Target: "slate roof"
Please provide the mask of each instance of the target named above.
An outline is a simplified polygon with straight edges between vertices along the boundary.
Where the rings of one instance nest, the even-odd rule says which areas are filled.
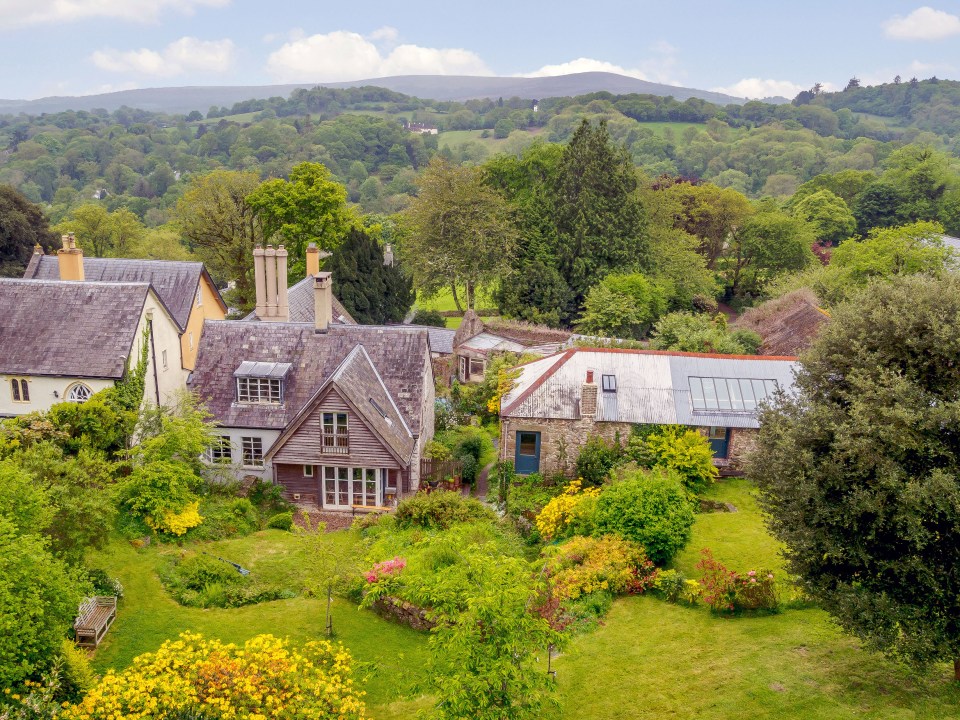
[[[282,430],[287,427],[357,346],[362,346],[382,379],[383,384],[412,433],[421,433],[424,372],[429,361],[427,332],[393,332],[388,328],[370,328],[363,326],[331,326],[326,333],[317,333],[312,323],[252,323],[244,321],[209,321],[205,323],[199,345],[196,365],[188,380],[188,387],[199,394],[220,424],[229,427],[269,428]],[[233,374],[243,361],[292,364],[284,379],[284,401],[281,405],[259,404],[242,405],[235,403],[235,384]]]
[[[332,374],[305,405],[273,446],[266,459],[271,459],[283,446],[287,440],[310,414],[317,403],[321,402],[329,387],[334,387],[357,411],[363,418],[367,426],[376,432],[401,461],[409,461],[415,446],[412,434],[405,420],[363,345],[358,344],[351,350]]]
[[[288,288],[289,323],[308,323],[312,325],[315,323],[315,297],[314,278],[309,276]],[[338,299],[333,295],[332,300],[332,307],[333,325],[353,325],[357,323]],[[256,321],[257,317],[255,311],[242,318],[246,321]]]
[[[589,350],[572,349],[522,366],[514,388],[502,399],[502,417],[531,418],[579,419],[581,394],[587,371],[594,371],[594,382],[599,386],[596,420],[646,424],[673,424],[751,428],[758,427],[755,410],[694,410],[690,378],[745,379],[773,380],[780,389],[789,390],[793,384],[794,357],[739,356],[614,349]],[[617,392],[607,393],[602,390],[602,375],[615,375]]]
[[[71,282],[12,279],[0,279],[0,373],[30,375],[118,379],[122,376],[136,336],[137,329],[150,288],[146,283]]]
[[[160,299],[168,309],[182,332],[186,328],[201,277],[205,275],[216,293],[216,288],[201,262],[173,261],[134,259],[83,257],[85,282],[147,283],[152,286]],[[44,255],[34,254],[31,259],[24,274],[24,279],[37,280],[60,280],[59,263],[56,255]],[[216,298],[226,312],[227,308],[217,291]]]

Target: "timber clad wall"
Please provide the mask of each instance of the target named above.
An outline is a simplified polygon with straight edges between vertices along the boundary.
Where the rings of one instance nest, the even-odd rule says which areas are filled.
[[[403,469],[394,456],[380,441],[334,388],[329,393],[312,413],[288,439],[273,458],[274,465],[301,464]],[[321,422],[323,412],[345,412],[348,416],[349,453],[323,452]]]
[[[320,472],[319,466],[314,469],[314,477],[303,477],[303,465],[289,465],[275,464],[276,482],[283,487],[285,496],[291,501],[293,493],[301,495],[300,502],[312,502],[319,505],[322,498],[319,492]]]

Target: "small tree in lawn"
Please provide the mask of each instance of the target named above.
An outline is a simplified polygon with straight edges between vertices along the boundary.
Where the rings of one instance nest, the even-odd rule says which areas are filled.
[[[834,312],[832,321],[800,363],[795,394],[778,396],[774,406],[763,411],[757,447],[749,462],[749,475],[758,482],[772,532],[784,543],[789,570],[801,579],[804,591],[820,603],[843,628],[859,637],[867,646],[921,665],[953,659],[956,678],[960,680],[960,467],[960,285],[960,278],[912,276],[877,282]]]

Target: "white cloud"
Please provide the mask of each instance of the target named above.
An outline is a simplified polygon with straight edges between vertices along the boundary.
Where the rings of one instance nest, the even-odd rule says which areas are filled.
[[[396,28],[388,26],[384,26],[373,31],[368,37],[373,42],[395,43],[399,37],[399,32]]]
[[[904,17],[897,15],[883,23],[885,34],[889,37],[902,40],[940,40],[960,33],[960,17],[926,6],[922,6]]]
[[[159,77],[171,77],[191,71],[215,73],[223,73],[230,69],[234,60],[235,46],[231,40],[203,41],[193,37],[184,37],[171,43],[160,52],[144,48],[130,51],[120,51],[112,49],[105,49],[94,52],[90,58],[97,67],[110,72],[127,73]]]
[[[663,40],[651,46],[651,57],[641,62],[637,67],[629,68],[606,61],[583,57],[562,63],[546,65],[532,72],[520,73],[521,77],[548,77],[573,73],[594,72],[605,72],[623,75],[643,80],[679,86],[679,81],[675,78],[677,61],[676,57],[677,49]]]
[[[752,99],[759,99],[778,96],[793,98],[801,91],[810,88],[795,83],[791,81],[755,78],[745,78],[729,86],[711,88],[711,90],[738,97],[744,97]]]
[[[92,18],[109,18],[140,22],[153,22],[167,9],[190,15],[199,7],[226,7],[232,0],[0,0],[0,29],[37,24],[70,22]]]
[[[307,82],[342,81],[404,74],[471,75],[493,74],[480,57],[469,50],[428,48],[407,44],[397,46],[388,53],[381,52],[373,42],[357,33],[346,31],[335,31],[327,34],[319,34],[286,43],[270,55],[267,62],[267,71],[280,82]],[[388,33],[382,33],[378,39],[388,41],[396,38]]]

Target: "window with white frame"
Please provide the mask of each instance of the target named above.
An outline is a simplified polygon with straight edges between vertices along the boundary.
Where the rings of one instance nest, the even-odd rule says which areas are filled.
[[[314,477],[314,465],[303,465],[303,473],[304,477]]]
[[[321,448],[323,453],[342,454],[349,454],[349,441],[347,413],[335,412],[323,412],[321,419]]]
[[[93,393],[90,387],[82,383],[75,383],[69,387],[66,396],[67,401],[81,403],[86,401],[91,397]]]
[[[324,507],[349,507],[354,505],[370,507],[378,506],[384,471],[380,469],[349,467],[337,467],[325,466],[322,470]]]
[[[277,378],[249,377],[237,377],[237,403],[278,404],[282,402],[282,381]]]
[[[482,359],[470,358],[470,376],[483,375],[485,371],[485,364]]]
[[[28,381],[24,378],[13,378],[11,381],[11,392],[13,401],[26,403],[30,401]]]
[[[232,450],[230,437],[226,435],[218,435],[213,438],[213,441],[207,451],[207,458],[209,462],[216,463],[228,463],[232,462]]]
[[[776,381],[771,379],[723,378],[689,377],[689,383],[693,411],[754,412],[759,404],[775,393],[778,387]]]
[[[258,437],[241,437],[242,464],[246,467],[263,467],[264,461],[262,438]]]
[[[464,356],[458,356],[459,368],[459,376],[460,380],[464,381],[468,380],[468,359]]]

